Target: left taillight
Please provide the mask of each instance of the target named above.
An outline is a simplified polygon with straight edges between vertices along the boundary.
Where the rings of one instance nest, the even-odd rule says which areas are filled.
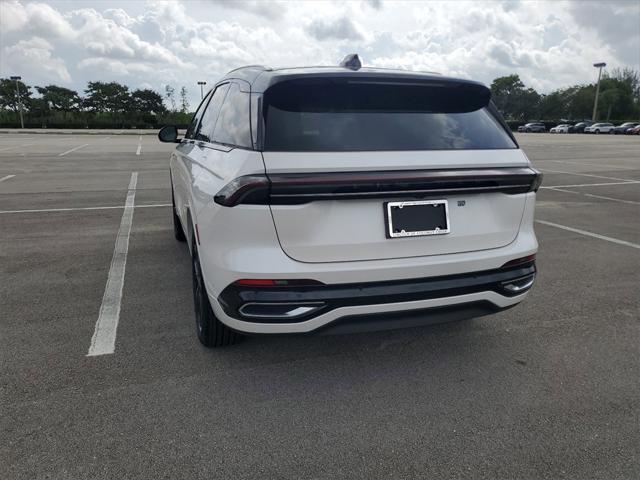
[[[270,182],[268,178],[264,175],[245,175],[237,178],[231,181],[214,196],[214,201],[222,206],[232,207],[241,203],[246,204],[263,204],[268,203]]]

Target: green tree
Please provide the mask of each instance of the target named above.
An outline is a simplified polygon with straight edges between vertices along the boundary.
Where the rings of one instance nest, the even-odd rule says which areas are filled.
[[[41,96],[41,100],[46,103],[51,110],[56,110],[66,112],[76,111],[79,110],[82,104],[82,100],[76,91],[54,85],[50,85],[43,87],[36,86],[35,88]]]
[[[162,96],[153,90],[147,89],[139,89],[132,92],[131,97],[131,104],[134,111],[145,113],[160,114],[166,113],[166,109],[164,105]]]
[[[563,116],[569,119],[576,120],[591,119],[595,93],[595,85],[591,84],[586,85],[575,85],[564,90],[563,90],[565,97],[565,111]]]
[[[97,81],[95,82],[89,82],[86,91],[85,89],[86,96],[83,104],[88,110],[100,113],[122,113],[130,110],[131,104],[131,96],[127,86],[114,82],[103,82]]]
[[[16,81],[6,78],[2,78],[0,81],[0,109],[8,109],[18,113],[18,99],[16,89]],[[23,106],[23,110],[29,110],[32,101],[31,97],[32,93],[29,86],[21,81],[17,81],[20,92],[20,98]]]
[[[517,74],[496,78],[491,85],[492,98],[497,107],[507,119],[520,120],[526,120],[537,114],[540,101],[540,96],[534,89],[526,87]]]
[[[598,118],[627,118],[638,114],[637,105],[638,100],[636,96],[638,92],[638,74],[630,69],[621,70],[617,69],[610,73],[605,73],[601,82],[599,103],[598,108]]]

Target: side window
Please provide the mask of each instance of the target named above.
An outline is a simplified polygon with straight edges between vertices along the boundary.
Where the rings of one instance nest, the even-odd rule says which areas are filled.
[[[229,84],[223,84],[216,88],[206,109],[202,117],[200,127],[195,137],[198,141],[212,142],[213,133],[220,111],[224,99],[228,89],[229,89]]]
[[[185,136],[186,139],[190,139],[194,138],[197,127],[201,117],[204,111],[204,108],[208,102],[210,97],[209,93],[201,102],[198,108],[192,118],[188,126]]]
[[[215,142],[247,148],[252,148],[251,132],[250,125],[250,94],[241,92],[237,84],[231,84],[228,93],[221,110],[218,121],[216,125],[213,137]]]

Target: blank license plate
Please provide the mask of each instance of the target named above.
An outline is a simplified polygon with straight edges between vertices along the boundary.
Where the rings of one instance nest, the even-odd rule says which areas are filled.
[[[425,200],[423,201],[391,202],[385,203],[385,214],[387,226],[387,238],[418,236],[437,235],[446,234],[450,232],[447,200]]]

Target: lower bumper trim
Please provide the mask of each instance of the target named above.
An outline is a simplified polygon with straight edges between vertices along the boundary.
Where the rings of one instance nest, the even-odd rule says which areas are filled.
[[[312,332],[313,334],[326,335],[334,335],[367,332],[417,327],[466,320],[492,314],[513,308],[516,304],[501,308],[487,301],[479,301],[458,305],[397,312],[393,313],[380,313],[360,315],[345,316]]]
[[[268,287],[248,287],[232,284],[225,288],[217,299],[225,314],[234,319],[247,321],[247,306],[260,306],[261,311],[252,317],[250,321],[264,323],[299,323],[342,307],[366,306],[417,301],[458,296],[480,292],[492,291],[504,297],[513,297],[524,293],[532,286],[536,271],[534,261],[525,264],[484,271],[446,276],[392,281],[354,284],[284,287],[280,286]],[[301,313],[299,309],[294,316],[280,315],[272,317],[268,315],[260,315],[268,310],[272,304],[275,309],[284,304],[288,310],[293,305],[322,305],[321,308],[307,309]]]

